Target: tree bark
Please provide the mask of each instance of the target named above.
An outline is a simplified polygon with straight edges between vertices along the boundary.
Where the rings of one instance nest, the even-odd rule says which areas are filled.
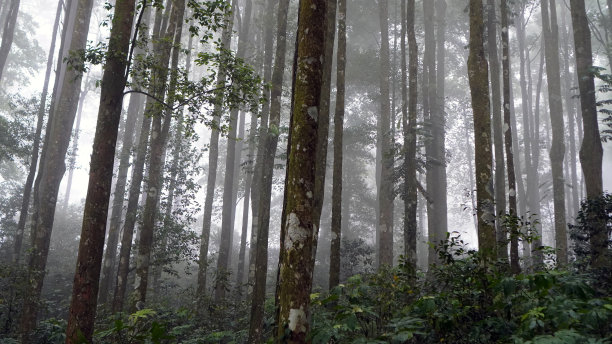
[[[90,169],[90,176],[84,211],[82,227],[68,323],[66,333],[66,343],[81,343],[83,338],[91,342],[94,328],[100,272],[102,260],[109,200],[112,183],[114,157],[123,101],[123,92],[127,80],[128,52],[130,44],[130,36],[135,10],[135,0],[118,0],[115,5],[109,44],[101,87],[101,95]]]
[[[27,178],[24,187],[22,202],[14,243],[13,260],[14,263],[19,263],[21,256],[25,226],[29,209],[32,192],[32,188],[36,172],[39,156],[41,136],[46,108],[46,104],[50,75],[53,68],[53,58],[55,51],[56,38],[62,10],[63,0],[58,0],[56,15],[52,32],[51,43],[48,56],[45,77],[38,112],[37,122],[32,150],[30,164]]]
[[[343,187],[342,183],[343,175],[343,132],[345,109],[345,93],[346,47],[346,0],[338,0],[338,36],[336,98],[334,121],[334,141],[333,145],[334,149],[333,179],[332,200],[332,208],[331,231],[332,233],[330,255],[329,290],[338,285],[340,280],[341,243],[342,231],[342,191]]]
[[[289,0],[280,0],[277,17],[277,42],[274,60],[274,70],[272,76],[272,82],[270,112],[270,124],[265,136],[265,144],[259,148],[263,150],[262,155],[262,180],[260,181],[261,191],[259,205],[258,232],[257,236],[258,240],[254,262],[255,268],[255,276],[250,318],[249,343],[258,343],[262,341],[261,334],[263,322],[268,256],[267,252],[268,242],[272,181],[275,157],[278,143],[279,129],[281,117],[281,101],[285,64],[288,10]]]
[[[588,19],[586,14],[584,0],[570,0],[577,70],[579,84],[584,136],[580,152],[580,160],[584,176],[587,194],[587,198],[594,199],[601,197],[602,192],[602,157],[603,153],[598,126],[594,81],[592,73],[592,55],[590,33],[588,25]],[[592,266],[597,267],[609,266],[606,254],[608,247],[608,236],[604,221],[596,221],[593,235],[591,239],[591,248],[593,255]],[[595,208],[588,216],[596,220],[598,215]]]
[[[62,91],[57,102],[57,108],[52,122],[47,125],[51,128],[44,149],[44,161],[39,168],[40,181],[38,189],[34,196],[37,203],[37,214],[33,219],[32,227],[33,231],[33,244],[28,263],[28,282],[25,295],[20,326],[23,343],[29,343],[29,337],[36,325],[37,309],[44,278],[52,228],[59,186],[65,171],[65,157],[75,116],[82,76],[81,72],[75,68],[67,68],[63,82]],[[87,36],[93,3],[93,0],[84,0],[77,3],[75,25],[70,46],[71,52],[85,49]]]
[[[317,155],[318,125],[321,116],[329,115],[320,112],[323,75],[320,57],[324,54],[326,22],[319,19],[325,16],[328,1],[324,0],[301,0],[299,5],[297,47],[297,68],[294,77],[294,89],[290,129],[291,135],[289,145],[288,170],[286,182],[286,195],[283,213],[287,215],[281,229],[281,259],[279,263],[279,287],[278,292],[279,308],[277,321],[278,329],[276,337],[279,342],[292,343],[305,343],[309,330],[308,316],[312,281],[312,257],[314,238],[318,225],[315,215],[315,206],[313,196],[315,189],[315,160]]]
[[[481,0],[470,0],[469,6],[470,22],[470,32],[468,66],[468,72],[474,119],[475,156],[477,201],[478,231],[478,244],[480,253],[486,262],[490,262],[496,258],[495,218],[492,175],[491,129],[489,91],[488,68],[483,47],[483,35],[484,27],[483,8]]]
[[[378,202],[380,214],[378,224],[378,229],[380,237],[378,251],[378,267],[379,269],[385,266],[390,267],[393,265],[393,201],[393,166],[394,158],[390,126],[390,113],[389,90],[390,71],[388,13],[388,0],[379,0],[378,5],[381,40],[380,55],[380,102],[381,110],[379,121],[381,136],[376,139],[379,140],[381,148],[381,181],[378,193],[379,193]]]
[[[501,4],[500,8],[501,14],[501,30],[502,52],[503,84],[503,104],[504,124],[503,128],[504,132],[506,161],[509,192],[509,216],[518,216],[517,207],[517,194],[513,146],[511,118],[511,110],[514,106],[511,96],[510,63],[509,40],[508,9],[507,0],[501,0]],[[519,255],[518,248],[518,234],[515,228],[505,228],[505,233],[510,234],[510,261],[511,271],[515,274],[520,273]]]
[[[495,182],[494,186],[495,196],[495,215],[498,220],[496,223],[496,230],[497,250],[498,258],[508,260],[507,239],[507,234],[502,226],[502,221],[498,221],[506,212],[506,194],[504,152],[504,135],[502,129],[502,99],[500,81],[500,72],[499,57],[497,43],[497,18],[494,0],[488,0],[487,4],[488,10],[488,22],[487,26],[488,34],[488,42],[487,47],[488,53],[491,84],[491,95],[494,149],[495,167]]]
[[[565,198],[563,165],[563,161],[565,153],[563,110],[561,92],[560,88],[558,31],[555,0],[550,0],[550,8],[548,0],[542,0],[541,4],[542,12],[543,31],[545,46],[546,71],[548,83],[548,94],[550,117],[550,121],[552,129],[552,139],[550,153],[551,171],[552,169],[554,216],[555,238],[555,242],[557,257],[557,263],[561,266],[566,265],[568,261],[567,256],[567,240],[565,210]]]

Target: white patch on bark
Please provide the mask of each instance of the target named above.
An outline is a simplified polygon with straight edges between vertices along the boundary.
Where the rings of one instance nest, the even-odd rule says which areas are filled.
[[[290,309],[289,314],[288,320],[289,324],[288,325],[289,329],[293,332],[306,332],[306,321],[307,323],[306,315],[303,309],[303,306],[301,306],[300,309]]]
[[[316,122],[318,122],[318,111],[317,107],[313,106],[312,106],[307,109],[307,111],[308,115]]]
[[[287,228],[287,235],[285,241],[285,249],[289,250],[289,249],[293,248],[294,244],[303,245],[303,241],[307,238],[309,234],[307,230],[300,225],[300,221],[295,213],[291,213],[288,217],[286,226]]]

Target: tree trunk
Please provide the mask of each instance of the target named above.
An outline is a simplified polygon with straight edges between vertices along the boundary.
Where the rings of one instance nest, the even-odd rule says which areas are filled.
[[[66,189],[64,197],[63,205],[63,209],[67,209],[69,204],[70,196],[72,185],[73,173],[76,166],[76,159],[78,151],[80,124],[82,116],[83,106],[86,96],[88,92],[88,88],[87,84],[89,77],[86,77],[83,90],[81,90],[78,102],[76,119],[76,123],[73,130],[74,134],[72,141],[72,148],[71,153],[68,159],[68,176],[66,185]]]
[[[380,214],[378,224],[380,240],[378,250],[378,267],[379,269],[385,266],[391,267],[393,264],[393,195],[393,166],[394,158],[390,128],[389,79],[390,81],[389,49],[388,6],[388,0],[379,0],[379,18],[381,38],[380,59],[380,101],[381,111],[379,119],[379,125],[381,129],[381,135],[376,139],[380,141],[381,151],[381,181],[378,193],[379,193],[378,202]]]
[[[209,158],[206,195],[204,206],[203,225],[200,248],[197,290],[196,294],[197,300],[197,311],[199,316],[203,315],[207,278],[207,259],[210,235],[212,214],[212,208],[214,200],[214,193],[216,182],[218,162],[219,140],[219,132],[218,127],[220,124],[223,98],[220,93],[215,100],[213,112],[213,121],[211,125],[211,137],[209,147]],[[222,47],[229,49],[231,42],[231,36],[233,20],[231,13],[226,13],[225,25],[222,32]],[[221,65],[218,72],[216,88],[220,88],[224,86],[226,82],[226,69]]]
[[[289,0],[280,0],[277,17],[277,42],[274,60],[274,70],[272,76],[272,82],[270,112],[270,123],[264,139],[265,144],[260,146],[263,151],[261,155],[262,159],[262,178],[260,182],[260,200],[259,215],[257,227],[258,231],[257,237],[258,239],[254,263],[255,267],[255,276],[250,318],[249,343],[261,343],[261,334],[263,322],[268,255],[267,256],[272,181],[276,151],[278,143],[279,129],[281,117],[281,101],[285,63],[287,28],[287,20],[289,4]]]
[[[109,42],[108,53],[102,78],[100,103],[92,154],[89,183],[85,203],[82,227],[68,323],[66,333],[66,343],[81,343],[83,338],[91,342],[94,328],[100,272],[102,260],[109,200],[112,183],[114,157],[123,101],[123,92],[127,79],[128,52],[130,44],[130,36],[135,10],[135,0],[117,0],[115,8]]]
[[[149,170],[146,199],[143,214],[143,218],[138,245],[138,254],[136,263],[135,302],[144,306],[146,301],[150,262],[150,258],[153,241],[153,236],[161,190],[163,183],[163,160],[168,133],[172,116],[167,113],[163,117],[162,108],[159,104],[155,104],[146,110],[152,121],[152,126],[149,163],[148,164]],[[172,0],[172,10],[166,31],[160,41],[155,44],[155,64],[152,71],[152,81],[153,93],[157,99],[163,99],[166,92],[168,73],[168,65],[172,48],[172,40],[180,42],[185,5],[185,0]],[[173,95],[169,93],[167,104],[174,104]],[[172,57],[178,60],[178,52]]]
[[[34,196],[37,204],[37,216],[34,216],[32,225],[33,233],[33,244],[28,263],[28,282],[25,295],[20,326],[23,343],[29,343],[29,336],[36,326],[37,310],[44,277],[59,186],[65,171],[65,157],[75,116],[82,76],[81,72],[74,68],[68,68],[63,82],[62,91],[57,102],[57,108],[52,122],[47,125],[51,128],[46,141],[47,147],[43,147],[44,155],[44,160],[39,168],[40,181],[38,189]],[[70,51],[75,51],[85,49],[87,36],[93,3],[93,0],[84,0],[77,3],[75,25],[70,46]]]
[[[417,84],[418,62],[418,49],[416,41],[414,24],[415,20],[415,0],[408,0],[407,13],[405,11],[405,0],[402,0],[402,35],[401,44],[402,50],[401,54],[402,74],[402,109],[404,144],[404,213],[404,254],[412,269],[416,272],[417,266],[417,206],[418,202],[417,193],[417,179],[416,170],[417,166],[416,151],[417,132],[416,134],[418,91]],[[405,43],[406,32],[408,36],[408,69],[409,75],[407,82]]]
[[[591,70],[592,66],[592,55],[590,34],[584,0],[570,0],[576,58],[577,71],[579,84],[584,137],[580,151],[580,159],[587,191],[587,198],[594,199],[601,197],[602,191],[602,157],[603,153],[598,126],[594,82]],[[606,255],[608,244],[608,236],[604,221],[596,221],[593,235],[591,236],[592,263],[594,267],[602,267],[609,266]],[[588,216],[596,220],[599,215],[596,208]]]
[[[6,21],[3,26],[2,39],[0,45],[0,81],[2,80],[2,76],[6,63],[12,45],[20,4],[20,0],[10,0]]]
[[[328,2],[324,0],[300,0],[296,56],[297,67],[294,77],[294,89],[290,129],[291,135],[289,144],[288,169],[286,181],[286,194],[283,212],[287,220],[282,222],[281,235],[281,259],[279,263],[279,288],[278,292],[279,308],[277,321],[278,329],[276,337],[279,342],[292,343],[305,343],[309,330],[308,316],[312,281],[312,257],[314,238],[318,225],[315,213],[314,195],[315,187],[315,160],[317,155],[318,127],[319,118],[328,114],[320,112],[323,76],[321,57],[325,51],[326,23],[319,19],[325,16]]]
[[[468,72],[474,119],[475,156],[477,201],[478,231],[478,240],[479,250],[486,262],[490,262],[496,258],[495,218],[492,175],[491,129],[489,94],[488,68],[483,47],[483,35],[484,27],[483,8],[481,0],[470,0],[469,8],[470,20],[470,30]]]
[[[515,171],[513,149],[513,144],[511,118],[511,110],[514,106],[511,96],[510,65],[508,11],[507,0],[501,0],[501,4],[500,8],[501,14],[501,29],[502,51],[503,85],[503,96],[504,130],[505,148],[509,193],[509,212],[510,216],[518,216],[517,207],[517,193]],[[511,271],[515,274],[520,273],[519,255],[518,248],[518,233],[515,232],[516,228],[505,228],[504,233],[509,233],[510,237],[510,259]]]
[[[506,199],[505,192],[506,188],[505,179],[504,146],[504,135],[502,129],[502,99],[500,81],[500,72],[499,57],[497,43],[497,18],[494,0],[488,0],[487,4],[488,10],[488,40],[487,47],[488,53],[491,84],[492,113],[495,167],[495,182],[494,186],[495,194],[496,236],[498,258],[508,260],[507,239],[507,234],[502,227],[502,221],[498,221],[506,212]]]
[[[56,38],[62,9],[63,0],[59,0],[58,3],[51,41],[51,45],[48,56],[46,72],[38,112],[37,122],[32,150],[30,164],[27,178],[24,186],[22,202],[14,244],[13,258],[13,262],[19,263],[21,255],[25,225],[27,218],[34,179],[36,172],[39,156],[40,145],[42,129],[46,110],[46,104],[50,75],[53,68],[53,58],[55,51]]]
[[[561,266],[566,265],[568,261],[567,256],[567,240],[565,210],[565,198],[563,164],[565,152],[564,136],[563,109],[560,85],[559,62],[558,31],[555,0],[550,0],[550,8],[548,0],[542,0],[541,6],[542,10],[543,33],[545,42],[546,71],[548,83],[548,94],[550,117],[550,121],[552,129],[552,139],[550,153],[550,158],[553,182],[554,221],[555,231],[555,242],[557,257],[557,263]],[[549,16],[549,7],[550,9],[550,19]]]
[[[339,284],[340,278],[341,244],[342,222],[342,191],[343,187],[342,183],[343,175],[343,132],[345,109],[345,88],[346,52],[346,0],[339,0],[338,5],[338,39],[337,62],[337,74],[336,89],[337,87],[334,121],[334,153],[333,176],[332,205],[331,231],[332,233],[330,255],[329,288],[330,290]]]

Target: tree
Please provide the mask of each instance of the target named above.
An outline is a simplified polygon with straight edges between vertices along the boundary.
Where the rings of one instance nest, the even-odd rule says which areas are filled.
[[[319,19],[325,16],[327,3],[325,0],[301,0],[299,4],[298,29],[296,52],[296,68],[294,76],[294,85],[286,184],[286,195],[283,208],[284,218],[281,229],[281,252],[279,264],[278,310],[277,317],[278,331],[276,335],[277,340],[289,343],[302,343],[306,341],[309,328],[308,318],[312,280],[312,257],[314,238],[318,224],[314,216],[315,161],[317,149],[317,132],[319,117],[328,115],[319,112],[321,103],[322,65],[320,58],[324,53],[325,33],[325,22]]]
[[[511,96],[510,67],[509,38],[508,11],[507,0],[501,0],[501,28],[502,50],[503,86],[503,102],[505,147],[509,194],[509,216],[517,216],[517,194],[514,162],[511,117],[511,110],[514,106]],[[518,234],[515,232],[516,228],[507,228],[504,233],[510,230],[510,260],[512,272],[518,274],[520,270],[518,247]]]
[[[562,266],[567,264],[567,234],[565,212],[565,198],[563,162],[565,153],[563,109],[561,94],[558,36],[558,30],[555,0],[550,0],[550,8],[548,0],[541,1],[543,31],[546,65],[546,72],[548,84],[548,99],[552,132],[552,139],[550,153],[553,187],[555,242],[557,257],[557,263]]]
[[[2,35],[2,39],[0,45],[0,81],[2,80],[2,76],[9,53],[12,45],[20,4],[20,0],[10,0],[6,21],[3,25]]]
[[[71,68],[67,68],[57,100],[54,102],[57,107],[48,126],[50,129],[45,139],[39,172],[40,183],[34,195],[34,213],[32,221],[32,250],[29,257],[28,266],[28,284],[20,324],[20,331],[22,335],[22,342],[27,343],[36,323],[38,301],[42,287],[55,211],[59,186],[65,170],[65,157],[76,112],[77,103],[83,71],[83,56],[79,55],[85,49],[93,3],[93,0],[86,0],[77,2],[74,31],[69,46],[72,53],[70,57]]]
[[[468,72],[474,120],[475,162],[478,228],[478,248],[486,262],[493,260],[496,256],[495,221],[492,175],[492,160],[490,127],[491,129],[489,93],[488,64],[484,54],[483,41],[483,31],[484,27],[483,8],[481,0],[470,0],[469,6],[470,26]]]
[[[488,21],[487,25],[488,35],[488,42],[487,46],[489,62],[491,85],[491,94],[493,131],[495,168],[495,182],[494,186],[495,192],[495,215],[499,218],[506,213],[506,208],[504,158],[504,135],[502,131],[502,99],[500,83],[500,74],[499,57],[497,43],[497,18],[494,0],[488,0],[487,4],[488,10]],[[496,221],[496,237],[498,249],[497,252],[500,259],[508,259],[507,240],[507,236],[502,226],[502,221]]]
[[[385,266],[392,266],[393,262],[393,180],[393,165],[394,159],[393,148],[391,144],[390,117],[389,87],[390,73],[388,13],[388,0],[379,0],[378,5],[381,40],[380,49],[380,112],[379,123],[381,136],[378,138],[381,149],[381,172],[379,192],[379,210],[380,214],[378,224],[379,242],[378,253],[379,259],[378,263],[379,268]]]
[[[404,171],[405,175],[404,180],[404,204],[405,208],[404,227],[404,253],[412,268],[416,271],[417,263],[417,207],[418,203],[417,192],[417,163],[416,159],[417,145],[417,115],[418,87],[417,83],[418,63],[418,49],[417,45],[414,25],[415,19],[415,0],[408,0],[406,21],[402,20],[402,26],[406,25],[408,37],[408,82],[409,94],[407,94],[406,86],[405,59],[405,53],[402,51],[402,93],[403,101],[402,105],[404,136]]]
[[[101,96],[89,176],[89,182],[84,212],[70,311],[66,334],[66,343],[80,343],[84,339],[91,342],[94,328],[100,274],[106,228],[106,223],[113,172],[114,157],[123,100],[123,92],[127,80],[128,54],[130,43],[130,35],[134,18],[136,0],[117,0],[115,7],[107,55],[101,87]]]
[[[260,184],[261,193],[259,197],[258,224],[252,228],[257,228],[257,244],[254,249],[255,253],[254,257],[255,275],[252,297],[250,319],[249,342],[256,343],[260,342],[264,315],[264,310],[268,256],[268,239],[270,216],[270,207],[274,165],[274,161],[278,144],[278,137],[280,133],[281,107],[281,98],[283,87],[283,79],[285,67],[287,28],[287,21],[289,5],[289,1],[283,0],[279,2],[277,21],[277,42],[274,60],[274,70],[272,76],[272,82],[270,112],[270,122],[264,136],[265,144],[259,148],[263,150],[262,155],[262,172]]]
[[[593,59],[590,35],[584,0],[570,0],[577,70],[579,85],[584,135],[580,152],[580,159],[585,181],[587,198],[592,199],[601,197],[603,191],[602,180],[602,161],[603,151],[598,126],[596,100],[592,67]],[[594,253],[593,266],[598,267],[609,266],[605,254],[608,247],[608,236],[604,222],[596,222],[591,242],[592,252]],[[596,209],[593,209],[593,214],[588,214],[593,218],[597,218]]]
[[[46,110],[46,105],[50,75],[53,67],[53,58],[55,51],[55,46],[60,17],[62,10],[63,1],[59,0],[57,8],[56,15],[52,32],[51,43],[50,49],[48,54],[47,65],[38,113],[38,117],[32,150],[30,164],[27,178],[24,186],[23,195],[19,219],[14,243],[13,262],[20,262],[24,232],[31,198],[33,182],[36,174],[36,170],[38,162],[42,129]]]
[[[334,121],[334,152],[333,175],[332,206],[332,238],[330,256],[329,289],[331,289],[339,284],[340,276],[340,257],[342,230],[342,212],[343,146],[343,135],[345,104],[345,93],[346,47],[346,0],[338,0],[338,40],[337,63],[336,99]]]

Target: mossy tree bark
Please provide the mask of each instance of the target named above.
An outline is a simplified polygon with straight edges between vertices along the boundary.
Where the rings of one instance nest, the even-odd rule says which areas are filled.
[[[294,88],[291,120],[287,178],[285,182],[286,194],[283,211],[285,215],[281,230],[281,259],[279,263],[278,316],[277,320],[278,328],[276,338],[278,342],[291,343],[306,343],[309,328],[308,318],[312,281],[312,254],[315,234],[318,226],[315,216],[314,192],[315,188],[315,163],[317,148],[319,117],[328,115],[319,112],[321,103],[322,69],[322,60],[325,44],[325,22],[319,19],[325,16],[327,0],[301,0],[299,4],[298,29],[296,52],[296,71],[294,77]]]
[[[469,6],[470,24],[469,54],[468,61],[468,74],[471,94],[474,123],[475,159],[475,165],[477,200],[478,232],[478,240],[479,250],[486,263],[496,259],[495,215],[494,208],[493,185],[492,175],[491,128],[489,93],[488,66],[483,47],[483,35],[484,27],[483,6],[481,0],[470,0]]]

